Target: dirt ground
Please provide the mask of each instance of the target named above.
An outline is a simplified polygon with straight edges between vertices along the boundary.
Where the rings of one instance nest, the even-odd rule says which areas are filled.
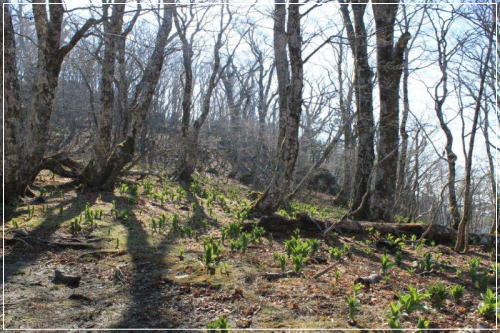
[[[43,199],[19,204],[13,215],[5,224],[5,247],[2,254],[5,261],[5,329],[76,328],[90,330],[97,328],[182,328],[205,329],[208,323],[222,316],[227,318],[231,329],[244,328],[357,328],[361,331],[372,328],[388,328],[387,319],[390,303],[396,300],[398,292],[406,292],[411,284],[421,291],[434,283],[441,282],[449,288],[459,284],[465,287],[464,296],[459,304],[447,298],[439,310],[426,300],[423,308],[401,318],[401,328],[415,328],[419,316],[429,320],[431,328],[481,328],[493,330],[495,323],[493,319],[486,320],[477,311],[482,292],[472,283],[468,267],[471,258],[480,258],[479,270],[490,272],[492,249],[474,247],[465,255],[457,255],[448,246],[429,243],[420,246],[407,242],[403,246],[401,263],[389,270],[388,276],[379,282],[362,288],[357,296],[360,306],[354,323],[349,319],[346,297],[352,294],[355,278],[379,272],[383,250],[375,246],[369,235],[333,235],[331,245],[316,235],[300,234],[304,238],[318,238],[320,246],[316,254],[306,262],[301,275],[269,280],[265,274],[269,272],[280,272],[280,267],[272,254],[285,252],[283,242],[291,236],[266,234],[260,242],[250,244],[245,252],[231,251],[226,238],[221,256],[221,264],[211,276],[202,260],[204,236],[211,235],[216,239],[221,238],[221,228],[240,218],[239,214],[250,202],[251,190],[234,182],[199,175],[196,186],[184,187],[154,178],[125,180],[125,184],[137,185],[138,193],[133,195],[118,186],[113,193],[95,193],[59,187],[68,180],[44,174],[37,180],[35,191],[43,188]],[[295,213],[302,209],[322,220],[334,221],[344,214],[341,208],[331,208],[327,198],[309,194],[310,200],[294,205]],[[82,230],[75,233],[74,220],[84,216],[88,209],[103,212],[89,227],[82,221]],[[413,269],[426,253],[431,253],[436,263],[431,271],[420,274]],[[327,249],[331,246],[350,246],[349,255],[337,260],[331,258]],[[176,233],[170,222],[176,213],[180,226],[190,226],[194,232],[190,235]],[[63,280],[55,279],[56,269],[65,276],[82,277],[77,286]],[[151,221],[166,215],[167,226],[158,232]],[[210,204],[206,197],[207,190],[217,194],[216,204]],[[333,264],[334,268],[317,279],[312,276]],[[169,194],[162,200],[153,194],[163,192]]]

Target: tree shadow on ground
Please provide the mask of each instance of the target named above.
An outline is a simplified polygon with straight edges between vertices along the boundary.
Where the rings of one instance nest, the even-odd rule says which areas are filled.
[[[151,244],[148,238],[148,234],[139,221],[135,213],[131,213],[127,221],[122,222],[127,231],[127,252],[131,256],[132,264],[132,272],[130,285],[129,289],[131,298],[129,307],[124,313],[119,322],[113,325],[114,328],[150,328],[171,327],[176,325],[176,323],[172,323],[169,318],[165,318],[161,316],[160,310],[165,299],[160,287],[166,283],[163,276],[170,266],[163,261],[165,254],[171,241],[174,239],[170,233],[164,236],[160,243],[156,245]],[[129,205],[125,198],[110,196],[103,200],[114,201],[117,209],[128,207]]]
[[[52,209],[52,213],[47,216],[40,224],[27,235],[26,240],[33,247],[28,252],[26,245],[20,243],[13,248],[11,252],[4,256],[5,264],[4,283],[8,282],[12,274],[34,262],[38,259],[45,253],[52,248],[44,244],[33,243],[29,242],[29,238],[36,239],[48,239],[57,231],[62,223],[72,219],[80,215],[85,206],[82,201],[88,202],[92,205],[97,200],[98,193],[83,193],[77,192],[77,196],[61,203]],[[60,206],[70,203],[70,206],[65,209],[62,214],[58,214]]]
[[[131,303],[119,322],[112,326],[116,328],[158,328],[177,327],[187,320],[184,318],[175,318],[168,313],[176,312],[164,309],[169,297],[168,292],[162,292],[162,287],[175,288],[175,283],[164,278],[171,265],[162,260],[175,239],[174,231],[170,230],[159,243],[154,245],[149,242],[148,234],[141,224],[136,215],[132,213],[124,225],[127,230],[127,251],[132,258],[132,272],[130,289]],[[207,231],[209,226],[218,226],[218,222],[207,215],[199,200],[191,191],[188,184],[179,184],[186,192],[186,198],[193,208],[192,214],[187,221],[187,226],[191,226],[197,235]],[[114,200],[118,209],[129,206],[123,197],[106,197],[106,201]]]
[[[193,207],[193,213],[188,221],[188,225],[192,227],[201,233],[206,231],[209,226],[218,227],[220,223],[215,219],[207,215],[204,208],[195,194],[191,190],[189,184],[185,183],[179,183],[180,186],[185,190],[187,195],[187,199]]]

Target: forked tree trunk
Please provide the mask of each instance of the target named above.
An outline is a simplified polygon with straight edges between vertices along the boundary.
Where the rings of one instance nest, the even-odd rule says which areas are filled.
[[[224,26],[224,6],[221,6],[220,19],[220,28],[213,51],[214,60],[212,70],[204,96],[202,104],[202,111],[200,115],[194,122],[191,129],[190,125],[193,82],[192,73],[192,41],[188,41],[186,36],[180,25],[177,16],[175,19],[175,24],[183,45],[183,61],[186,78],[183,99],[182,140],[183,145],[179,164],[173,178],[189,182],[197,166],[199,149],[199,139],[200,131],[210,111],[211,98],[214,90],[220,78],[220,49],[222,46],[222,38],[232,19],[231,14],[228,21]]]
[[[294,0],[290,2],[288,9],[288,19],[286,31],[285,26],[286,9],[284,5],[277,2],[275,3],[274,24],[274,38],[276,67],[278,78],[278,84],[280,116],[280,131],[285,130],[278,135],[283,137],[279,143],[277,165],[269,187],[253,207],[253,211],[266,214],[275,212],[287,199],[291,184],[299,149],[299,143],[298,136],[302,104],[303,72],[303,64],[301,52],[302,44],[301,38],[300,15],[298,1]],[[288,64],[284,45],[288,44],[290,63]],[[291,79],[287,79],[290,67]],[[289,83],[289,87],[282,85]]]
[[[90,183],[83,174],[81,178],[84,183],[93,184],[102,189],[111,190],[114,186],[115,181],[123,169],[133,158],[137,136],[141,133],[161,72],[165,58],[165,49],[172,26],[173,6],[169,0],[169,4],[165,4],[162,22],[157,35],[154,50],[149,58],[142,77],[136,87],[134,97],[129,106],[128,113],[129,120],[124,135],[125,139],[121,142],[113,147],[105,160],[104,166],[94,178],[99,182]]]
[[[352,3],[352,8],[354,24],[351,19],[348,10],[348,5],[342,2],[340,8],[352,52],[354,56],[354,68],[355,72],[354,85],[356,100],[356,131],[358,138],[356,157],[355,173],[353,182],[352,203],[352,210],[357,212],[353,217],[360,219],[367,219],[369,216],[369,207],[365,202],[369,202],[370,194],[370,176],[374,163],[374,131],[373,108],[372,94],[373,90],[373,74],[368,61],[367,44],[367,34],[363,19],[366,7],[365,3]]]
[[[382,2],[390,2],[394,4],[380,4],[375,0],[372,5],[376,26],[377,64],[380,104],[379,139],[377,147],[377,155],[378,161],[375,176],[375,183],[373,195],[370,200],[370,215],[373,220],[393,221],[393,211],[396,189],[398,159],[399,131],[399,86],[402,70],[404,51],[411,36],[408,32],[403,33],[394,46],[394,29],[399,0]]]
[[[448,180],[447,184],[448,190],[448,199],[449,211],[453,221],[453,228],[456,230],[461,219],[458,207],[458,202],[456,192],[456,164],[457,156],[453,151],[453,135],[444,116],[443,111],[444,105],[449,93],[448,88],[448,63],[454,52],[447,49],[446,36],[448,29],[433,24],[435,36],[437,42],[438,60],[441,76],[439,81],[434,88],[434,97],[435,111],[441,128],[445,135],[446,139],[445,150],[448,169]],[[445,24],[446,22],[441,23]]]
[[[115,67],[117,56],[117,50],[119,46],[125,8],[125,4],[112,4],[112,14],[109,20],[104,22],[104,34],[103,39],[104,49],[104,53],[102,61],[102,72],[100,90],[101,111],[98,116],[97,127],[97,131],[93,147],[91,160],[83,171],[81,177],[84,181],[86,186],[90,188],[97,188],[101,186],[107,165],[107,159],[112,148],[112,121],[115,98],[113,84],[115,73]],[[108,17],[108,13],[110,4],[103,4],[104,17]]]
[[[61,47],[64,8],[62,3],[52,3],[48,6],[44,3],[37,3],[32,5],[33,14],[38,43],[36,73],[32,88],[33,95],[31,105],[22,107],[19,98],[19,85],[14,78],[6,86],[6,102],[10,104],[6,108],[5,120],[6,126],[6,152],[8,156],[5,178],[5,186],[6,202],[14,201],[18,195],[22,195],[28,185],[32,183],[42,167],[46,146],[48,139],[49,123],[52,112],[54,98],[63,61],[65,57],[92,26],[98,22],[94,19],[87,20],[83,26],[72,35],[67,44]],[[13,25],[7,9],[5,15],[6,52],[5,56],[7,75],[15,75],[15,49]]]

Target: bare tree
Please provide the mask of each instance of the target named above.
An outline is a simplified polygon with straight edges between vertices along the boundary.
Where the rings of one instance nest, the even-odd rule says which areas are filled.
[[[33,96],[31,105],[20,108],[7,109],[5,121],[6,125],[6,150],[9,160],[6,166],[5,191],[7,201],[15,200],[17,196],[23,194],[27,186],[32,183],[40,170],[48,166],[44,164],[44,157],[49,130],[49,123],[52,113],[55,94],[58,85],[62,64],[65,58],[74,47],[99,20],[90,18],[71,36],[66,44],[62,45],[63,39],[63,20],[65,12],[64,6],[61,2],[51,1],[49,6],[45,3],[34,3],[32,7],[37,37],[37,45],[38,49],[36,71],[36,76],[32,84]],[[6,60],[11,63],[6,66],[7,72],[15,73],[15,51],[14,34],[9,13],[5,10],[6,20],[5,33],[7,37],[6,42]],[[21,100],[16,100],[20,95],[16,91],[20,86],[14,82],[8,85],[8,102],[21,105]]]
[[[430,15],[430,11],[425,9],[431,23],[437,44],[438,62],[441,76],[438,83],[434,86],[434,93],[432,97],[434,101],[435,110],[440,126],[446,137],[446,142],[445,149],[448,168],[448,196],[449,208],[453,221],[453,225],[456,230],[460,221],[460,216],[457,199],[456,190],[456,164],[457,156],[453,151],[453,136],[443,113],[444,104],[449,95],[448,84],[448,67],[450,60],[459,49],[461,43],[456,43],[456,45],[450,48],[447,39],[450,27],[457,15],[453,12],[446,19],[441,17],[439,11],[434,12],[440,20],[434,20]]]
[[[399,0],[393,1],[374,1],[372,6],[376,27],[377,63],[380,109],[379,141],[377,147],[377,157],[380,161],[376,170],[374,191],[370,201],[371,217],[378,220],[393,221],[393,204],[395,197],[397,173],[399,137],[399,85],[403,69],[403,59],[406,46],[411,37],[410,33],[405,31],[394,46],[394,32]]]
[[[472,170],[473,152],[479,117],[484,94],[487,70],[492,52],[495,35],[495,11],[493,6],[482,6],[473,10],[473,16],[477,20],[485,19],[487,23],[491,17],[491,23],[486,25],[486,33],[488,40],[486,52],[482,51],[479,60],[479,83],[477,95],[469,88],[475,104],[474,106],[472,126],[469,137],[468,150],[463,149],[466,158],[465,171],[465,184],[463,212],[462,217],[458,226],[457,240],[455,246],[455,251],[464,252],[468,249],[468,240],[466,228],[470,221],[472,214],[472,188],[471,184]],[[461,83],[465,82],[459,76]],[[464,87],[469,87],[465,83]]]
[[[80,177],[81,181],[92,187],[97,187],[105,189],[112,189],[117,178],[127,163],[131,162],[134,155],[137,136],[140,134],[158,82],[165,58],[165,49],[169,39],[169,35],[172,27],[172,18],[174,7],[171,1],[163,5],[163,14],[161,18],[161,23],[156,38],[154,49],[148,60],[142,76],[135,89],[134,96],[128,108],[129,118],[123,135],[125,139],[113,147],[105,159],[105,163],[98,174],[94,169],[94,174],[90,179],[88,176],[92,171],[85,172],[85,170]]]
[[[103,3],[103,15],[111,19],[104,21],[104,33],[103,37],[104,51],[102,59],[102,71],[100,89],[100,94],[101,110],[98,116],[97,127],[97,133],[93,147],[91,160],[83,171],[81,176],[85,181],[86,185],[90,187],[97,187],[101,185],[102,181],[102,176],[105,172],[107,162],[107,158],[112,148],[112,118],[115,99],[114,94],[113,80],[114,80],[117,55],[117,51],[119,46],[125,9],[125,3],[114,4],[108,3]],[[107,12],[112,11],[111,15]]]
[[[353,184],[352,206],[356,211],[355,218],[364,219],[369,218],[369,207],[366,203],[359,207],[363,203],[369,202],[370,196],[370,174],[374,164],[374,129],[372,93],[373,89],[373,73],[368,62],[367,39],[367,33],[364,22],[364,16],[366,8],[366,4],[359,2],[353,2],[351,5],[353,16],[352,20],[349,13],[347,3],[341,2],[340,8],[352,53],[354,56],[354,69],[355,73],[354,82],[354,87],[356,99],[356,132],[358,140],[355,173]]]
[[[404,51],[403,60],[402,88],[403,100],[403,107],[399,131],[400,133],[401,141],[397,174],[397,197],[396,201],[400,200],[407,187],[405,174],[407,173],[408,155],[408,144],[409,138],[407,126],[410,108],[409,93],[408,84],[409,86],[410,68],[409,54],[421,29],[425,15],[422,14],[413,35],[413,37]],[[408,14],[407,6],[402,6],[403,12],[403,30],[408,31],[415,16],[426,7],[417,8],[412,12]]]
[[[291,184],[299,147],[298,136],[302,106],[303,70],[301,33],[300,21],[301,17],[298,1],[292,0],[288,8],[288,18],[285,31],[286,13],[286,8],[284,4],[275,1],[274,24],[274,45],[276,69],[278,80],[279,103],[280,113],[279,120],[278,149],[277,165],[269,186],[254,206],[254,211],[262,213],[272,213],[286,200]],[[286,45],[288,45],[290,59],[289,63],[286,53]]]
[[[206,10],[201,19],[198,21],[195,29],[188,39],[187,34],[187,30],[194,16],[192,12],[193,7],[190,5],[191,17],[189,21],[184,19],[175,12],[174,17],[176,28],[182,43],[183,59],[183,63],[185,74],[184,93],[182,106],[183,110],[182,125],[182,135],[183,145],[179,164],[173,178],[185,181],[189,181],[196,167],[198,156],[198,150],[200,130],[206,119],[209,113],[212,94],[220,78],[221,71],[220,56],[220,50],[222,46],[223,36],[231,21],[232,15],[227,6],[220,5],[220,16],[219,29],[213,51],[213,61],[212,70],[202,102],[202,112],[194,122],[190,130],[190,126],[193,82],[192,69],[193,44],[196,33],[201,30],[201,24],[203,17],[207,12]],[[224,11],[225,7],[229,16],[228,20],[224,24]]]
[[[339,42],[338,45],[337,70],[338,78],[339,108],[340,108],[342,123],[344,124],[343,133],[344,144],[343,148],[344,152],[343,164],[342,168],[343,170],[342,185],[340,191],[335,199],[335,203],[345,207],[348,204],[352,190],[353,182],[352,177],[353,173],[350,166],[353,161],[353,151],[355,144],[355,139],[352,130],[352,122],[351,117],[352,113],[351,106],[353,94],[353,85],[351,81],[346,79],[343,42]],[[345,89],[346,81],[348,87]]]

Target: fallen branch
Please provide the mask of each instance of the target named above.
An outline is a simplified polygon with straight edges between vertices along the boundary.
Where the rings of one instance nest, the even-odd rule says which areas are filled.
[[[329,266],[321,271],[317,273],[313,276],[313,279],[316,279],[320,277],[330,271],[337,266],[337,263],[336,263]]]
[[[17,237],[14,237],[10,239],[5,239],[8,240],[14,240],[22,242],[23,244],[30,248],[33,248],[33,246],[25,241],[25,240],[22,239]]]
[[[265,278],[270,281],[276,280],[281,278],[290,277],[298,277],[303,276],[299,273],[294,272],[296,271],[289,270],[291,271],[281,272],[266,272],[264,275]]]
[[[84,253],[77,257],[80,259],[86,256],[93,256],[103,254],[108,254],[116,256],[122,255],[127,253],[123,250],[109,249],[102,249],[104,250],[100,250],[88,252]]]

